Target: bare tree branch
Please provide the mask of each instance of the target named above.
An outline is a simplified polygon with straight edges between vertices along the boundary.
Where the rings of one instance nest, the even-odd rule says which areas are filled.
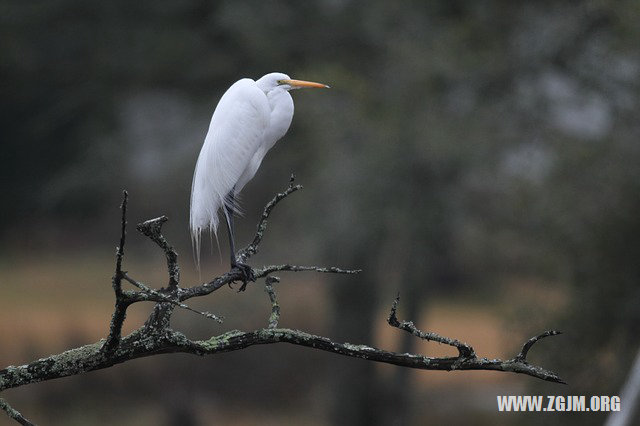
[[[519,361],[525,362],[528,352],[535,343],[539,340],[546,337],[562,334],[560,331],[552,330],[548,330],[541,334],[533,337],[524,344],[522,349],[519,354],[514,358]]]
[[[278,303],[276,294],[273,288],[272,284],[279,282],[279,277],[268,276],[265,281],[265,290],[269,297],[270,301],[272,305],[272,311],[268,323],[268,328],[273,329],[277,328],[280,315],[280,307]]]
[[[108,353],[113,351],[120,341],[122,328],[126,314],[126,310],[129,305],[128,299],[122,291],[122,265],[124,254],[124,249],[126,237],[126,229],[127,221],[126,217],[128,197],[128,193],[125,189],[123,192],[123,200],[120,207],[121,211],[121,231],[120,242],[116,252],[116,266],[114,275],[112,279],[112,284],[115,295],[115,307],[110,326],[110,331],[104,346],[104,350]]]
[[[284,192],[276,194],[272,200],[265,206],[257,227],[256,233],[252,242],[246,247],[238,251],[237,257],[241,262],[245,262],[253,255],[257,253],[265,231],[267,226],[267,221],[272,211],[278,203],[292,193],[303,188],[302,185],[294,185],[295,175],[291,174],[289,182],[289,185]]]
[[[122,273],[122,278],[136,287],[143,291],[143,293],[147,294],[151,297],[147,300],[161,302],[166,302],[181,308],[195,313],[210,319],[212,319],[221,324],[223,323],[223,317],[221,317],[206,311],[200,311],[192,308],[183,303],[175,300],[170,297],[159,292],[132,278],[125,272]]]
[[[175,290],[178,286],[180,279],[180,270],[177,261],[178,256],[177,253],[171,245],[170,246],[161,232],[162,226],[168,219],[165,215],[157,218],[149,220],[137,225],[137,230],[155,242],[166,254],[169,278],[168,290],[171,291]]]
[[[130,360],[153,355],[179,352],[200,355],[211,355],[239,350],[258,344],[289,343],[358,358],[401,366],[426,370],[489,370],[519,373],[557,383],[565,383],[556,374],[543,368],[516,359],[506,360],[481,358],[441,357],[430,357],[419,354],[397,353],[376,348],[368,345],[334,342],[328,338],[314,335],[298,330],[279,328],[267,328],[248,332],[233,330],[206,340],[192,341],[179,332],[168,329],[161,334],[149,335],[139,330],[124,338],[112,356],[106,357],[101,351],[102,342],[84,346],[42,359],[17,367],[12,366],[0,371],[0,391],[28,384],[106,368]]]
[[[392,326],[408,332],[424,340],[432,341],[445,344],[456,347],[458,349],[460,358],[475,358],[476,356],[474,349],[470,346],[458,340],[444,337],[432,332],[423,332],[416,328],[412,321],[398,321],[396,314],[400,297],[398,295],[393,302],[390,314],[388,318],[388,323]]]
[[[189,299],[207,295],[242,278],[239,271],[232,270],[208,282],[184,288],[180,286],[180,272],[177,253],[162,234],[162,226],[168,219],[164,216],[138,224],[137,230],[158,245],[166,256],[169,279],[167,287],[154,289],[132,278],[123,268],[126,235],[128,194],[123,191],[120,243],[116,252],[116,265],[112,282],[115,298],[115,306],[108,337],[96,343],[73,349],[19,366],[10,366],[0,371],[0,391],[29,384],[106,368],[131,360],[160,354],[181,352],[204,356],[233,351],[260,344],[288,343],[362,359],[424,370],[489,370],[518,373],[557,383],[565,383],[556,373],[526,362],[527,353],[538,340],[560,333],[548,331],[528,340],[516,356],[509,360],[478,358],[472,346],[458,340],[419,330],[411,321],[400,321],[397,317],[399,295],[393,302],[388,320],[390,325],[422,339],[448,344],[457,348],[458,357],[429,357],[421,354],[395,353],[367,345],[335,342],[327,338],[292,329],[278,328],[280,308],[273,285],[280,280],[271,273],[310,271],[323,273],[356,274],[359,270],[334,267],[304,266],[286,264],[265,266],[255,270],[255,278],[265,278],[265,288],[271,303],[271,311],[266,328],[249,331],[232,330],[206,340],[191,340],[183,334],[170,328],[170,319],[175,307],[185,309],[221,323],[221,318],[211,313],[195,310],[182,302]],[[238,252],[237,256],[243,263],[257,252],[264,236],[269,216],[278,203],[302,186],[293,184],[293,174],[286,191],[276,195],[265,207],[252,242]],[[125,337],[120,337],[128,306],[140,302],[155,302],[153,312],[143,326]],[[23,424],[31,424],[1,398],[0,407],[11,417]],[[123,280],[134,286],[137,290],[123,290],[122,285]]]
[[[0,408],[7,413],[8,416],[24,426],[36,426],[23,416],[23,415],[8,404],[4,399],[0,398]]]

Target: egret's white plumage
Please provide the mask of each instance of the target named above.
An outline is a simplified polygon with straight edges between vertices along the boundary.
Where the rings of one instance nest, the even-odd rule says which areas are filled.
[[[236,196],[254,176],[267,152],[287,131],[291,123],[294,111],[293,101],[288,91],[292,89],[304,87],[329,87],[322,84],[295,80],[282,73],[270,73],[256,81],[246,78],[239,80],[230,87],[221,98],[213,114],[209,128],[196,165],[192,184],[190,218],[190,226],[197,266],[200,262],[200,245],[202,233],[207,230],[216,235],[219,222],[218,211],[226,207],[233,211],[238,211],[238,207],[235,203]]]

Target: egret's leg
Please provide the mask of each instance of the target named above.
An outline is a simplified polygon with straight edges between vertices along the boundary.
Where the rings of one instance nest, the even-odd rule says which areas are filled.
[[[225,215],[229,239],[230,251],[230,261],[231,269],[238,269],[243,275],[242,279],[243,283],[238,291],[244,291],[249,280],[250,281],[255,281],[255,278],[253,270],[249,265],[237,261],[235,247],[235,238],[234,215],[232,207],[225,206]],[[231,201],[231,205],[235,203],[234,196],[234,190],[232,190],[229,197]]]
[[[237,262],[236,260],[235,243],[235,232],[234,223],[233,210],[225,205],[225,215],[228,234],[229,243],[230,249],[230,260],[231,268],[235,267]]]

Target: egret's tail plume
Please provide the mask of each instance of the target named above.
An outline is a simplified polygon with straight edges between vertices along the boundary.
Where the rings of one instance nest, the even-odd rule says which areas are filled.
[[[217,222],[216,225],[211,224],[208,228],[198,227],[191,227],[192,253],[193,251],[194,260],[197,272],[200,272],[201,261],[201,257],[202,235],[205,231],[206,228],[209,232],[211,237],[211,244],[213,250],[213,237],[215,236],[216,243],[219,251],[220,251],[219,241],[217,234]]]
[[[219,210],[223,209],[226,215],[226,209],[231,209],[236,213],[240,213],[237,202],[233,197],[227,196],[202,197],[201,194],[193,192],[192,194],[190,218],[190,227],[192,243],[192,247],[196,268],[200,273],[201,257],[202,234],[208,231],[211,237],[211,245],[213,251],[213,237],[215,237],[218,252],[221,254],[220,246],[217,231],[219,224]]]
[[[215,203],[210,200],[205,204],[201,198],[196,197],[197,194],[192,194],[190,218],[190,227],[192,243],[192,247],[196,268],[200,272],[202,237],[203,233],[208,232],[218,240],[217,231],[219,220],[217,211],[222,202]]]
[[[198,272],[200,272],[200,258],[201,236],[201,230],[194,230],[192,227],[191,232],[192,246],[192,250],[194,258],[195,265]]]

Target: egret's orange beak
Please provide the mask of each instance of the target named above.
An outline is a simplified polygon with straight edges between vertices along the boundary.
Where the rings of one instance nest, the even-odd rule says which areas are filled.
[[[294,88],[330,88],[330,86],[320,83],[306,81],[289,79],[284,79],[286,80],[281,80],[282,82],[291,86]]]

